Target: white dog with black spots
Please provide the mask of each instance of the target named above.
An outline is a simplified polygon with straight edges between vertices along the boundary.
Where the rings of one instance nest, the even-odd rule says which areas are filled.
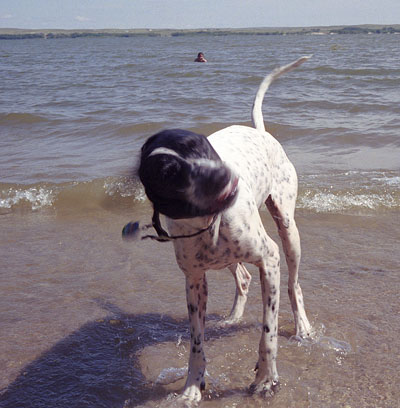
[[[264,202],[277,225],[289,270],[288,291],[294,316],[296,336],[303,338],[310,337],[312,329],[305,312],[302,293],[298,280],[299,265],[301,254],[299,233],[294,219],[295,205],[297,194],[297,177],[296,172],[279,142],[265,130],[261,107],[264,96],[272,81],[306,61],[310,57],[303,57],[294,62],[275,70],[263,80],[255,97],[252,113],[254,128],[243,126],[231,126],[206,137],[187,131],[176,129],[163,131],[149,138],[142,148],[139,175],[146,192],[154,207],[153,225],[157,231],[161,240],[173,240],[177,263],[186,276],[186,292],[190,326],[191,345],[187,380],[181,398],[188,402],[201,401],[201,392],[205,386],[204,378],[206,366],[204,347],[204,331],[208,290],[206,276],[207,270],[229,268],[236,282],[236,296],[228,322],[237,322],[243,315],[251,277],[243,263],[249,263],[259,268],[263,301],[262,330],[255,380],[250,387],[250,392],[267,393],[274,391],[278,384],[278,374],[276,366],[280,283],[280,258],[278,245],[266,234],[258,210]],[[166,216],[169,234],[161,228],[159,213]]]

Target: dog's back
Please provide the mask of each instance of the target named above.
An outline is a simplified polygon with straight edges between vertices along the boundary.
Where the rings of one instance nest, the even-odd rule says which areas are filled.
[[[279,180],[278,173],[284,172],[287,177],[295,177],[295,172],[293,166],[288,162],[286,154],[279,143],[272,135],[267,132],[244,126],[234,125],[212,134],[208,139],[222,160],[229,165],[232,169],[248,187],[251,191],[251,195],[255,198],[257,207],[261,206],[271,193],[276,185],[275,181]],[[239,188],[243,188],[242,184]]]

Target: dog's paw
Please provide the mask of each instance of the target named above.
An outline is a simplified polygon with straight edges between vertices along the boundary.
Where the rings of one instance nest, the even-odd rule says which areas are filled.
[[[220,321],[216,324],[216,327],[221,328],[226,328],[239,324],[242,320],[242,318],[232,318],[228,317],[227,319]]]
[[[200,387],[200,388],[194,385],[190,386],[189,386],[184,390],[183,394],[177,397],[176,401],[177,405],[175,406],[180,407],[189,408],[198,406],[198,404],[201,400],[201,390],[204,390],[205,386],[205,383],[202,383]]]
[[[190,399],[182,395],[177,398],[176,399],[171,407],[181,408],[194,408],[199,406],[199,401],[190,400]]]
[[[318,340],[318,338],[322,335],[322,331],[318,328],[310,325],[310,324],[301,327],[300,326],[296,328],[296,334],[291,336],[290,335],[289,341],[292,342],[296,342],[300,345],[307,345],[311,343],[313,343]]]
[[[252,394],[259,394],[265,397],[270,397],[272,396],[279,391],[280,387],[280,385],[279,380],[275,379],[277,380],[269,380],[265,381],[255,382],[249,387],[249,393]]]
[[[295,329],[296,333],[295,337],[297,337],[301,339],[311,339],[315,336],[316,332],[315,328],[312,326],[306,316],[304,315],[296,320],[295,323]]]
[[[315,337],[316,332],[314,328],[310,325],[306,325],[305,327],[298,328],[296,332],[296,337],[298,337],[302,339],[311,339],[314,337]]]

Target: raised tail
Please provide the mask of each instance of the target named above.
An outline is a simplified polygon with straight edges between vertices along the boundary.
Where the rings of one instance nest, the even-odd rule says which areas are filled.
[[[252,114],[252,120],[253,124],[256,129],[261,131],[265,131],[264,121],[262,114],[262,103],[265,95],[271,83],[276,79],[283,74],[288,72],[296,68],[306,61],[311,58],[311,54],[310,56],[304,56],[293,62],[287,65],[277,68],[271,73],[267,76],[264,79],[260,85],[256,95],[253,103]]]

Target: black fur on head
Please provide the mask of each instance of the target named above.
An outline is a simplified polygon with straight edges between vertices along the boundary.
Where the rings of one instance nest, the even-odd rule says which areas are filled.
[[[150,137],[142,147],[139,171],[139,177],[145,188],[146,195],[153,204],[155,210],[173,219],[190,218],[215,214],[231,206],[236,197],[238,179],[222,161],[205,136],[179,129],[164,130]]]

